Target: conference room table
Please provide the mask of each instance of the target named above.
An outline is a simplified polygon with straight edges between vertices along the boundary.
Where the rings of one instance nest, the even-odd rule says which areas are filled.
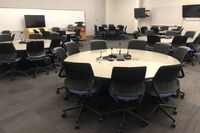
[[[26,49],[26,47],[27,43],[20,43],[20,40],[16,40],[12,41],[12,42],[14,46],[17,51],[25,51]],[[50,47],[51,41],[52,40],[44,39],[37,39],[37,41],[44,41],[44,48],[47,49]],[[26,42],[33,41],[35,41],[35,39],[27,39]],[[2,43],[11,43],[11,41],[6,41],[4,42],[0,42],[0,46],[1,44]]]
[[[135,67],[146,66],[147,68],[146,75],[146,79],[153,78],[158,69],[162,66],[180,64],[180,62],[176,59],[168,55],[158,53],[144,50],[135,50],[129,49],[129,53],[132,57],[132,59],[123,61],[119,61],[115,60],[113,61],[103,60],[99,59],[100,55],[105,56],[107,56],[111,54],[111,49],[104,49],[102,50],[97,50],[81,52],[73,55],[68,56],[64,61],[67,62],[86,63],[87,63],[91,64],[94,74],[96,77],[105,78],[111,78],[111,75],[113,67]],[[112,53],[115,54],[119,53],[119,49],[114,49],[113,48]],[[127,53],[127,49],[121,49],[121,54],[125,54]]]
[[[171,43],[173,39],[173,37],[169,38],[163,38],[165,37],[162,38],[161,36],[161,42],[166,43]],[[140,40],[148,41],[147,40],[147,36],[141,36],[137,38]],[[188,38],[187,41],[187,43],[189,43],[193,42],[194,39],[192,38]]]

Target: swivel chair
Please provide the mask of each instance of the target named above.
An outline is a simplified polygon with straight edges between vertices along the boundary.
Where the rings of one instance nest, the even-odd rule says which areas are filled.
[[[105,113],[105,114],[116,113],[121,113],[121,120],[117,133],[121,133],[122,131],[123,126],[126,114],[128,113],[133,116],[142,121],[143,124],[148,125],[148,121],[143,118],[134,112],[134,109],[138,108],[140,106],[143,99],[144,94],[145,90],[145,81],[146,67],[131,67],[127,68],[121,67],[114,67],[112,71],[111,81],[110,90],[110,94],[116,102],[117,104],[121,105],[122,108],[116,109]],[[135,106],[132,104],[135,103]]]
[[[185,37],[192,38],[195,36],[196,31],[186,31],[184,35]]]
[[[153,109],[148,115],[145,119],[149,119],[152,114],[156,111],[160,110],[172,120],[172,122],[171,127],[175,128],[176,126],[176,120],[164,109],[166,108],[173,109],[173,114],[177,114],[177,109],[175,106],[169,105],[164,103],[163,98],[167,98],[171,96],[175,95],[177,90],[180,89],[180,84],[178,79],[178,75],[182,67],[182,65],[178,64],[180,65],[176,65],[164,66],[160,67],[159,69],[150,83],[146,89],[149,95],[157,98],[155,107]]]
[[[147,36],[147,45],[148,43],[147,48],[148,50],[152,50],[153,48],[156,43],[161,41],[161,40],[159,36]]]
[[[91,40],[90,43],[90,50],[96,50],[103,49],[107,49],[106,41],[102,40]]]
[[[99,116],[101,118],[98,120],[103,120],[103,115],[98,111],[94,109],[89,105],[88,106],[89,96],[91,97],[101,86],[98,82],[94,77],[93,71],[90,64],[84,63],[79,63],[65,62],[64,65],[65,70],[67,77],[67,83],[68,91],[82,98],[83,99],[79,101],[78,106],[77,104],[73,107],[63,110],[62,117],[65,118],[66,118],[67,115],[66,112],[71,111],[77,109],[79,109],[79,112],[77,117],[75,121],[75,126],[73,126],[77,129],[80,127],[79,122],[81,116],[83,112],[83,110],[87,109]]]
[[[157,42],[154,46],[152,51],[164,54],[168,55],[169,54],[170,46],[171,48],[170,44],[165,43]]]
[[[4,66],[3,65],[10,67],[9,68],[9,70],[0,74],[0,78],[1,77],[5,75],[10,74],[10,79],[12,80],[16,79],[14,77],[14,73],[26,74],[25,72],[17,71],[16,72],[17,63],[22,59],[19,57],[17,57],[17,53],[13,44],[11,43],[0,43],[0,65]]]
[[[80,51],[77,44],[74,42],[67,42],[66,45],[65,45],[69,56],[80,52]]]
[[[33,79],[34,78],[38,77],[37,76],[37,74],[39,70],[44,71],[48,74],[49,74],[49,70],[48,70],[43,67],[39,67],[38,65],[39,61],[43,60],[47,60],[48,58],[45,53],[44,46],[44,41],[30,41],[32,42],[28,42],[27,45],[26,49],[27,55],[27,60],[28,60],[34,63],[35,67],[34,68],[29,70],[29,72],[34,71]]]
[[[146,50],[146,46],[147,46],[146,42],[142,40],[132,39],[131,39],[128,44],[128,49],[133,49],[142,50]]]

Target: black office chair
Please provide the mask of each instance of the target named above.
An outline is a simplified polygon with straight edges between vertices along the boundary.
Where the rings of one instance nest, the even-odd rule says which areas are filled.
[[[176,48],[175,49],[180,46],[186,46],[187,40],[188,38],[184,36],[175,36],[173,39],[171,45],[172,43],[172,48]]]
[[[61,63],[61,68],[59,72],[59,75],[57,75],[61,78],[65,78],[64,85],[65,86],[61,87],[57,88],[56,94],[57,93],[58,94],[61,92],[59,91],[63,89],[67,90],[67,76],[65,72],[64,65],[63,66],[65,58],[67,58],[67,55],[65,49],[61,47],[55,47],[54,50],[58,55]],[[69,96],[65,95],[65,99],[69,98],[67,97]]]
[[[176,128],[176,120],[164,109],[166,108],[173,109],[173,114],[176,114],[177,112],[176,107],[164,103],[163,99],[175,95],[177,90],[180,89],[180,84],[178,79],[178,75],[182,67],[182,65],[178,64],[180,65],[176,65],[164,66],[160,67],[159,69],[152,80],[146,85],[147,87],[146,89],[148,93],[150,96],[158,98],[156,101],[156,105],[146,118],[147,119],[149,119],[152,114],[156,111],[160,110],[172,120],[171,128],[172,127]]]
[[[145,31],[148,30],[147,26],[143,26],[139,29],[141,29],[141,34],[144,35],[145,35]]]
[[[112,39],[116,39],[114,38],[118,36],[116,28],[114,25],[111,24],[109,25],[108,34],[111,38]]]
[[[196,31],[186,31],[184,35],[185,37],[192,38],[195,36]]]
[[[65,45],[69,56],[80,52],[80,51],[77,44],[74,42],[67,42],[66,45]]]
[[[103,49],[107,49],[107,45],[105,40],[91,40],[90,43],[90,50],[96,50]]]
[[[11,31],[9,30],[4,30],[3,29],[2,34],[10,34],[11,36]]]
[[[107,24],[102,24],[102,27],[107,28],[108,27]]]
[[[148,36],[155,36],[155,34],[153,30],[145,30],[145,35]]]
[[[97,25],[94,25],[94,39],[95,39],[101,36],[98,29]]]
[[[0,78],[5,75],[10,74],[10,79],[13,80],[15,79],[14,76],[15,73],[23,74],[27,75],[26,74],[25,72],[21,72],[16,70],[17,64],[21,59],[20,57],[17,57],[17,53],[13,44],[11,43],[0,43],[0,65],[2,65],[3,67],[3,65],[7,66],[6,69],[9,68],[8,71],[6,71],[0,74]]]
[[[100,26],[98,27],[99,29],[99,33],[100,35],[104,40],[107,36],[107,32],[104,27]]]
[[[141,120],[146,126],[148,123],[149,122],[134,112],[134,109],[138,108],[138,107],[141,103],[142,102],[145,90],[145,81],[146,67],[131,67],[127,68],[119,67],[114,67],[112,71],[111,82],[110,89],[110,93],[113,98],[116,102],[116,103],[120,105],[121,108],[110,111],[105,113],[106,114],[121,112],[122,113],[121,117],[122,116],[120,124],[118,129],[117,132],[120,133],[122,132],[122,130],[126,114],[128,113],[133,116]],[[136,105],[135,106],[132,104],[127,104],[131,102],[134,103],[134,101]]]
[[[48,59],[45,53],[44,46],[44,41],[30,41],[32,42],[28,42],[27,45],[26,49],[27,55],[27,60],[28,60],[34,63],[35,67],[29,70],[28,72],[34,71],[33,79],[34,78],[38,77],[37,76],[37,74],[39,70],[44,71],[48,74],[49,74],[49,70],[45,69],[45,67],[42,67],[38,66],[39,61],[43,60],[47,60]]]
[[[1,34],[0,37],[0,42],[8,41],[12,41],[12,38],[10,34]]]
[[[50,35],[49,39],[52,39],[50,40],[55,39],[56,39],[60,38],[60,34],[57,32],[51,32]]]
[[[52,31],[55,32],[59,32],[60,31],[60,27],[52,27]]]
[[[147,36],[147,45],[148,43],[147,48],[148,50],[152,50],[153,48],[156,43],[161,41],[161,40],[159,36]]]
[[[97,80],[95,80],[92,68],[90,64],[84,63],[77,63],[65,62],[64,65],[65,70],[67,77],[67,85],[68,89],[71,93],[79,96],[79,97],[83,99],[79,101],[78,106],[77,104],[73,107],[63,110],[62,116],[64,119],[67,115],[66,112],[71,111],[76,109],[80,109],[77,117],[75,121],[75,128],[77,129],[80,127],[79,122],[79,120],[83,112],[83,110],[87,109],[96,114],[100,117],[100,120],[103,120],[103,115],[98,111],[94,109],[89,105],[88,106],[89,97],[90,97],[101,87],[101,83],[100,85]]]
[[[156,52],[168,55],[169,54],[170,46],[171,48],[170,44],[158,42],[154,45],[153,50],[155,52]]]
[[[131,39],[128,44],[128,49],[133,49],[142,50],[146,50],[146,45],[147,47],[146,41],[143,40]]]
[[[157,36],[159,33],[159,27],[157,26],[152,26],[150,29],[151,31],[152,29]]]
[[[189,51],[191,50],[187,47],[185,46],[181,46],[179,47],[178,47],[172,56],[173,57],[180,61],[181,64],[183,64],[185,58],[188,52]],[[183,69],[182,67],[179,75],[179,78],[184,78],[185,74]],[[186,93],[182,92],[179,88],[178,93],[179,93],[181,98],[184,98],[185,94]]]
[[[161,26],[160,29],[160,31],[167,31],[169,28],[169,26]]]

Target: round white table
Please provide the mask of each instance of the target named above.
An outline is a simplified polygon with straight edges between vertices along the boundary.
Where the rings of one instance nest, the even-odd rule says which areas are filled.
[[[144,77],[148,78],[146,79],[154,77],[155,74],[159,68],[159,67],[167,65],[171,65],[180,64],[180,62],[176,59],[170,56],[154,52],[147,51],[143,50],[130,50],[129,48],[129,53],[132,57],[132,59],[131,60],[119,61],[113,60],[115,61],[111,61],[103,60],[99,61],[98,62],[97,57],[99,57],[101,52],[102,52],[102,56],[106,56],[110,54],[111,54],[111,49],[105,49],[103,50],[99,50],[87,51],[75,54],[70,56],[65,59],[65,62],[72,62],[83,63],[87,63],[91,64],[94,74],[96,77],[107,78],[111,78],[111,75],[113,67],[134,67],[145,66],[147,67],[146,76]],[[121,53],[123,54],[127,53],[127,49],[121,49]],[[118,49],[113,49],[113,54],[118,54]]]

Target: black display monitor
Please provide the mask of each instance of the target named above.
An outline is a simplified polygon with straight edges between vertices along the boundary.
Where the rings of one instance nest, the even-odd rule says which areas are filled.
[[[26,28],[33,28],[42,27],[46,27],[45,20],[45,16],[43,15],[24,15],[25,20]]]
[[[199,4],[197,5],[183,5],[182,8],[182,15],[185,19],[186,17],[189,18],[195,18],[200,17],[200,5]]]
[[[139,18],[145,18],[146,17],[145,12],[145,8],[134,8],[134,16],[136,19]]]

